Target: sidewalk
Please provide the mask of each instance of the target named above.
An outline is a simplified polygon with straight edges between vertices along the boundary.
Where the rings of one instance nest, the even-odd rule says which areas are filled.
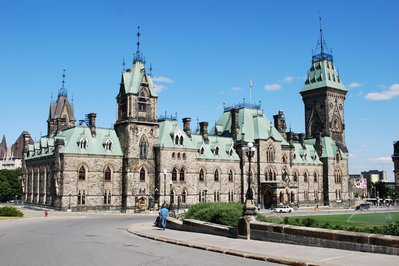
[[[392,265],[398,265],[399,256],[359,252],[343,250],[294,245],[251,240],[229,238],[206,234],[194,233],[169,229],[165,230],[155,227],[149,223],[144,224],[133,224],[128,227],[129,232],[139,236],[163,242],[221,253],[249,258],[290,265],[357,265],[361,266],[366,265],[382,265],[387,266]]]

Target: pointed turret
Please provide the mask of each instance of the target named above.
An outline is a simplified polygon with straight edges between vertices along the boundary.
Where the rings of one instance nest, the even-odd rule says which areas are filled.
[[[74,114],[74,110],[73,105],[69,102],[67,94],[67,90],[65,87],[65,68],[63,71],[62,87],[58,90],[58,96],[56,102],[53,102],[50,104],[49,117],[47,121],[48,125],[48,129],[47,136],[53,136],[57,134],[61,131],[75,126],[75,122],[76,120]]]
[[[346,92],[347,90],[341,81],[339,74],[334,66],[333,61],[333,57],[331,53],[328,53],[328,49],[324,39],[323,32],[321,24],[321,17],[320,19],[320,33],[319,38],[315,52],[316,52],[312,57],[312,64],[306,78],[304,87],[302,88],[301,93],[307,91],[325,87],[341,90]]]
[[[347,152],[345,141],[344,132],[345,127],[344,120],[344,101],[347,90],[343,84],[333,63],[333,56],[327,52],[327,46],[324,38],[320,20],[320,34],[318,42],[316,52],[312,57],[312,65],[305,81],[305,85],[300,92],[305,106],[305,120],[306,138],[316,138],[319,134],[330,137],[335,141],[337,145],[342,151]]]

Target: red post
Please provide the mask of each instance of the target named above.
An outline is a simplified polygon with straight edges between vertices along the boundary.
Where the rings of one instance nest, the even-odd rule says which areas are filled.
[[[47,209],[44,213],[44,216],[47,217],[48,216],[48,212]]]

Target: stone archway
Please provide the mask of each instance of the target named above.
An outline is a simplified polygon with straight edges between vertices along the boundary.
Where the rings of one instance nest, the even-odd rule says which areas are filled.
[[[273,191],[269,188],[267,188],[264,194],[264,207],[265,209],[269,209],[273,207],[274,203],[273,205]]]

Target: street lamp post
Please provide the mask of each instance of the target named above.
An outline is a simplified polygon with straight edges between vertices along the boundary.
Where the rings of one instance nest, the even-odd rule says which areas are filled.
[[[164,174],[164,204],[166,207],[166,177],[167,171],[165,168],[163,172]]]
[[[205,185],[204,192],[205,196],[204,197],[204,202],[206,202],[207,198],[207,188]]]
[[[69,192],[68,196],[69,195],[68,211],[69,210],[71,209],[71,192]]]
[[[249,163],[248,182],[248,188],[246,194],[246,198],[244,210],[244,215],[255,215],[256,213],[256,209],[253,200],[253,193],[251,185],[252,180],[251,161],[255,154],[255,146],[254,148],[252,141],[247,144],[246,157],[247,155]]]

